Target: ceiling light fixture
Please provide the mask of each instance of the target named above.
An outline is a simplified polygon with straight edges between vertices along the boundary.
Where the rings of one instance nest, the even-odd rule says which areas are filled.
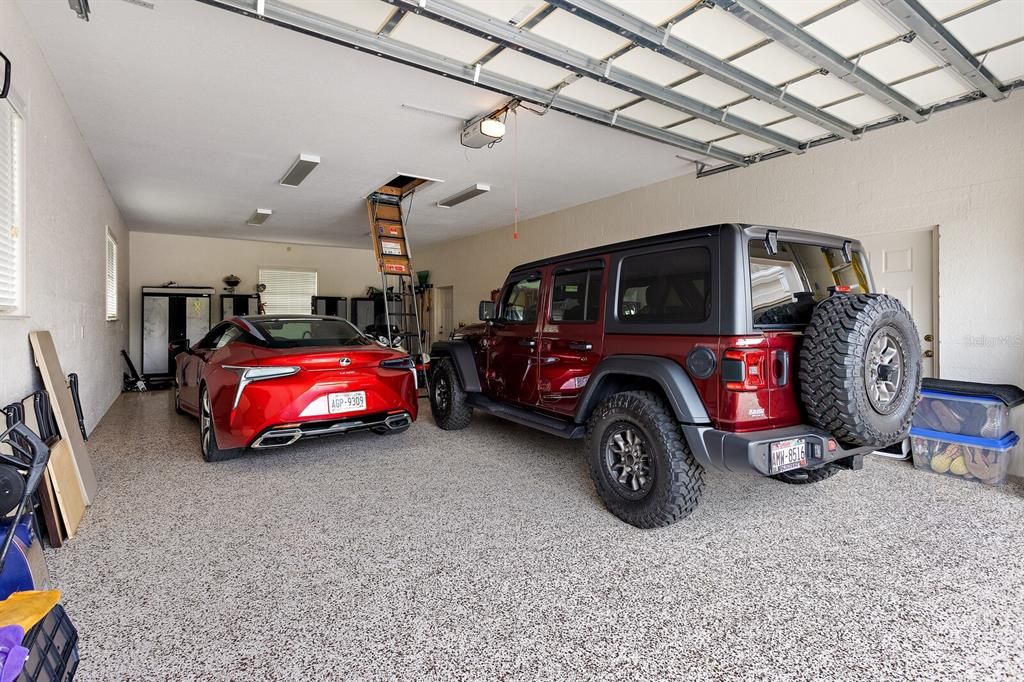
[[[261,208],[257,208],[247,222],[248,225],[258,226],[263,224],[272,216],[273,212],[271,209]]]
[[[297,187],[320,163],[320,157],[316,155],[300,154],[281,180],[280,184],[284,186]]]
[[[490,191],[490,185],[477,183],[436,203],[439,208],[450,208]]]
[[[90,11],[89,0],[68,0],[69,7],[74,11],[79,18],[89,22]]]

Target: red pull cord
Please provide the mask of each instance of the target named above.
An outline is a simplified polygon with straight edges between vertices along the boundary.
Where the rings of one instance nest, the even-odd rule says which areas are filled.
[[[513,108],[512,112],[514,116],[513,129],[514,138],[513,143],[514,152],[513,167],[513,199],[514,205],[513,209],[514,219],[514,228],[513,239],[518,241],[518,225],[519,217],[518,194],[518,178],[519,174],[518,153],[518,117],[516,112]]]

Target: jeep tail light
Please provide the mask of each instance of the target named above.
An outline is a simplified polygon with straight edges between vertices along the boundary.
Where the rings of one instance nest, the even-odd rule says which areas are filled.
[[[767,387],[768,383],[767,370],[767,351],[760,349],[729,349],[723,354],[722,375],[726,390],[739,391],[756,391]]]

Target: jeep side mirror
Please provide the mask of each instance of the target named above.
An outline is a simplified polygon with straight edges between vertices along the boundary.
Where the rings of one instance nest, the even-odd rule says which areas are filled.
[[[489,321],[495,319],[496,316],[495,311],[495,306],[493,302],[488,300],[489,301],[480,301],[478,309],[478,318],[482,321]]]

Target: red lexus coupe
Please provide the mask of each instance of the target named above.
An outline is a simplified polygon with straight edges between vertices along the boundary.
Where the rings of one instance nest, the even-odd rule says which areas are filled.
[[[405,353],[380,346],[343,319],[317,315],[235,317],[218,324],[199,342],[176,356],[176,410],[199,417],[201,450],[205,461],[220,461],[241,455],[246,448],[262,449],[286,446],[302,439],[366,430],[387,434],[406,430],[417,417],[417,379],[413,359]]]

